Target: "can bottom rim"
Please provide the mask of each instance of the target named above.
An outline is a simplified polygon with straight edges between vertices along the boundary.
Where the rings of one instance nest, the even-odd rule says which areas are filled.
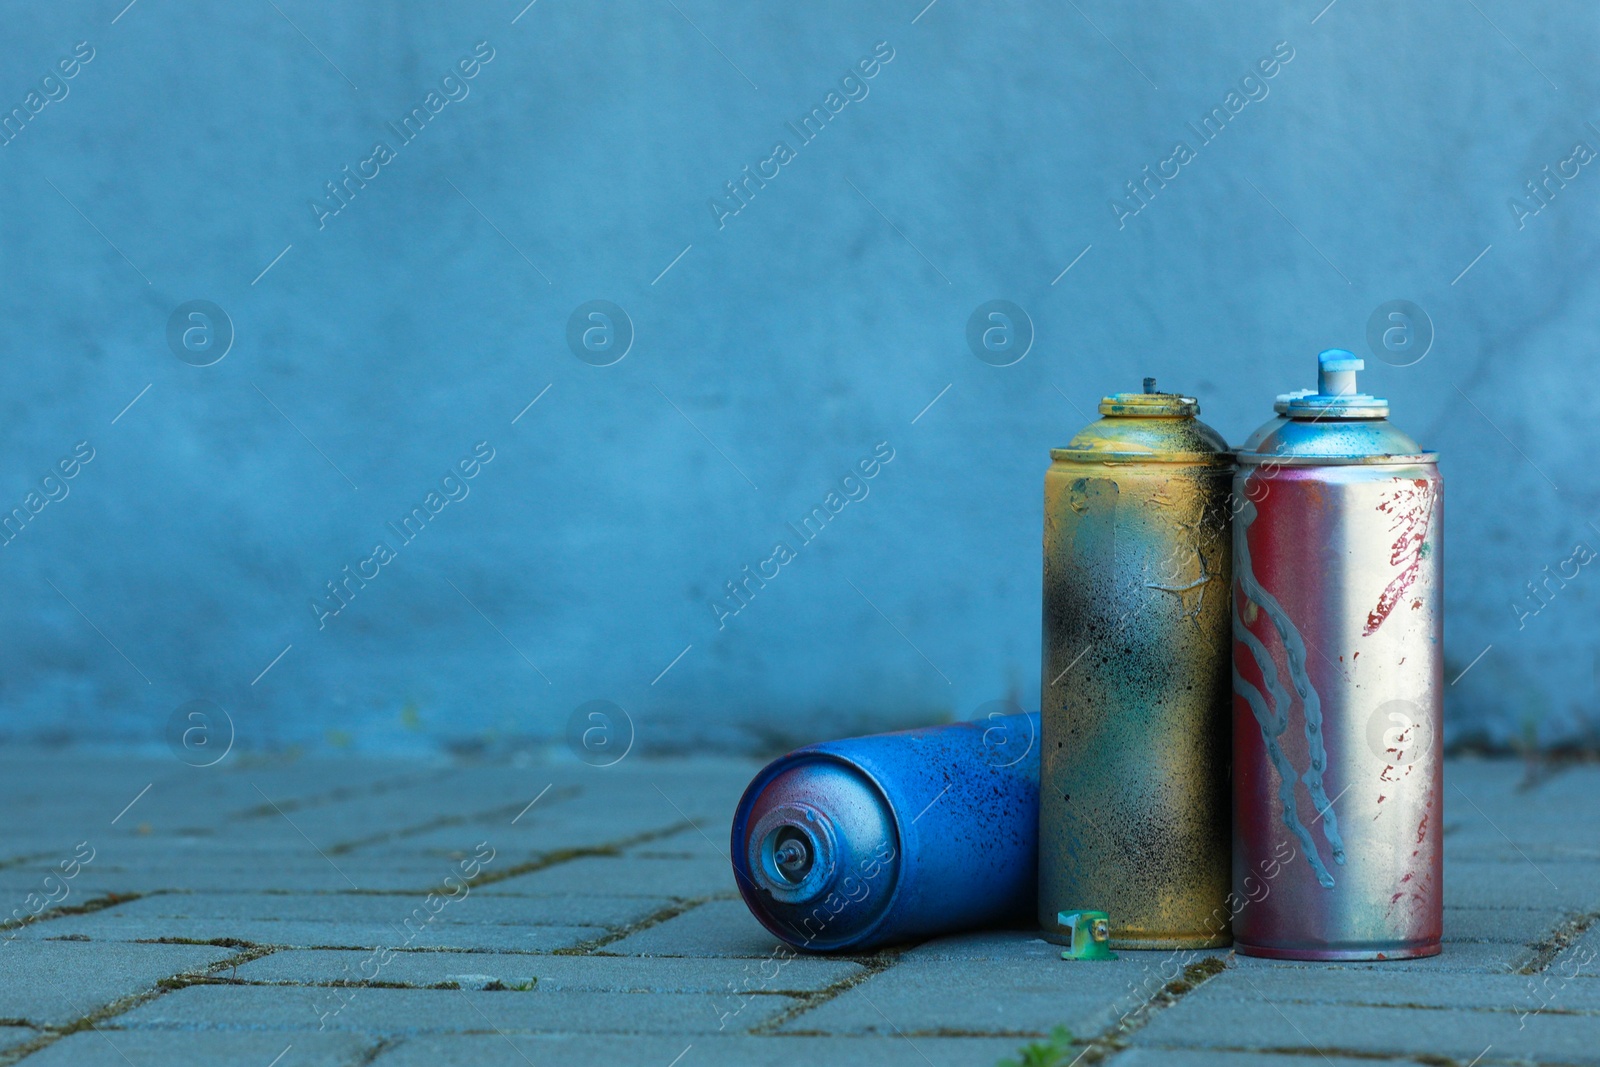
[[[1373,948],[1345,949],[1331,948],[1294,948],[1254,945],[1236,941],[1233,946],[1237,953],[1253,957],[1288,960],[1321,961],[1376,961],[1416,959],[1439,955],[1443,946],[1438,941],[1426,943],[1403,945],[1381,950]]]

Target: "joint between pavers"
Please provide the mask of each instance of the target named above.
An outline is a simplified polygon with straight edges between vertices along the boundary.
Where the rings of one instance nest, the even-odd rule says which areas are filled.
[[[80,904],[63,906],[47,909],[36,914],[0,923],[0,932],[3,932],[62,917],[88,914],[139,899],[147,894],[135,892],[128,893],[111,893],[89,899]]]
[[[584,956],[594,954],[603,947],[682,915],[713,900],[728,899],[723,893],[675,900],[643,918],[600,936],[570,947],[553,949],[551,955]]]
[[[889,970],[897,964],[905,949],[891,947],[871,956],[847,958],[847,962],[855,962],[861,969],[811,993],[797,995],[798,1003],[780,1012],[748,1031],[754,1036],[778,1036],[779,1028],[834,999],[858,985]]]
[[[184,981],[180,987],[211,985],[262,988],[318,989],[325,988],[358,989],[445,990],[457,990],[461,988],[459,982],[447,980],[431,983],[414,983],[393,981],[333,979],[320,981],[269,980],[228,978],[208,975]]]
[[[1128,1037],[1147,1026],[1155,1015],[1177,1003],[1204,983],[1227,970],[1234,953],[1230,951],[1226,957],[1210,956],[1185,966],[1179,976],[1163,982],[1157,990],[1134,1008],[1124,1013],[1106,1030],[1089,1040],[1080,1042],[1074,1037],[1074,1046],[1084,1047],[1075,1062],[1090,1067],[1126,1049]]]
[[[451,767],[429,774],[404,776],[359,787],[343,786],[321,793],[299,798],[289,798],[274,804],[259,805],[239,811],[227,816],[228,821],[239,821],[281,815],[283,811],[299,811],[342,803],[348,800],[379,796],[415,785],[430,783],[454,774],[459,768]]]
[[[1592,766],[1598,757],[1594,751],[1581,749],[1559,750],[1542,752],[1537,750],[1527,753],[1523,777],[1514,787],[1515,793],[1523,795],[1535,792],[1560,775],[1577,767],[1588,765]]]
[[[1430,1067],[1469,1067],[1462,1061],[1452,1057],[1428,1053],[1406,1052],[1383,1052],[1359,1048],[1300,1046],[1249,1047],[1241,1046],[1209,1045],[1198,1051],[1194,1046],[1151,1043],[1139,1046],[1141,1050],[1182,1053],[1193,1053],[1197,1051],[1233,1053],[1246,1057],[1279,1056],[1315,1057],[1331,1062],[1330,1057],[1386,1063],[1426,1064]],[[1482,1067],[1506,1061],[1496,1058],[1492,1060],[1474,1061]]]
[[[1533,953],[1532,958],[1514,973],[1525,975],[1539,974],[1546,970],[1557,956],[1600,919],[1600,912],[1588,912],[1570,916],[1556,925],[1549,934],[1527,946]]]
[[[354,1067],[367,1067],[388,1051],[404,1043],[404,1038],[388,1037],[382,1037],[355,1062]]]
[[[448,827],[465,825],[493,819],[524,810],[521,800],[470,813],[441,816],[427,822],[333,844],[326,850],[333,855],[348,854],[358,848],[417,836]],[[582,795],[582,788],[577,786],[567,786],[557,790],[553,790],[551,800],[545,807]]]
[[[66,1024],[39,1026],[43,1032],[32,1040],[0,1052],[0,1067],[7,1067],[72,1035],[87,1030],[99,1030],[98,1024],[117,1017],[167,994],[192,984],[214,984],[209,980],[224,968],[236,970],[238,965],[270,954],[275,951],[272,947],[252,946],[247,950],[214,962],[200,969],[192,969],[157,980],[154,986],[116,999]]]
[[[605,844],[557,850],[541,854],[535,859],[500,870],[485,870],[463,882],[469,890],[539,871],[584,858],[621,855],[624,849],[678,833],[692,825],[684,820],[660,828],[642,832]],[[450,887],[440,884],[422,891],[453,895]]]

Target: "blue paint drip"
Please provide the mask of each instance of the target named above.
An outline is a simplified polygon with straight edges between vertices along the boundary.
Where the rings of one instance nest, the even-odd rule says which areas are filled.
[[[1245,698],[1257,720],[1270,758],[1280,777],[1279,795],[1282,803],[1284,823],[1300,842],[1320,884],[1325,888],[1334,888],[1335,882],[1320,858],[1310,833],[1298,819],[1294,790],[1296,775],[1292,764],[1277,741],[1286,726],[1286,720],[1268,709],[1260,692],[1243,679],[1235,668],[1233,674],[1233,680],[1236,691]],[[1260,658],[1256,650],[1260,647],[1257,640],[1251,652]]]
[[[1236,572],[1243,592],[1266,613],[1282,640],[1291,679],[1303,705],[1310,764],[1302,777],[1322,818],[1323,832],[1331,848],[1335,864],[1344,865],[1347,858],[1335,815],[1322,781],[1328,760],[1322,738],[1322,717],[1319,697],[1308,676],[1306,643],[1282,606],[1254,577],[1248,544],[1248,529],[1257,516],[1255,505],[1247,500],[1240,512],[1239,534],[1235,539]],[[1276,673],[1264,648],[1258,641],[1250,648],[1285,712],[1285,695],[1276,685]],[[1325,872],[1318,876],[1326,888],[1334,884]],[[1241,618],[1235,630],[1241,634],[1249,634]],[[1292,764],[1288,771],[1292,783]]]

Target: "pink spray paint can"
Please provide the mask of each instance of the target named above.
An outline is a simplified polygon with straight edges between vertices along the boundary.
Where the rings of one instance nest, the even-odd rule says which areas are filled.
[[[1288,401],[1286,412],[1240,451],[1234,488],[1233,927],[1237,952],[1284,959],[1363,960],[1422,957],[1439,953],[1442,921],[1442,485],[1436,457],[1389,423],[1386,400],[1357,392],[1356,373],[1364,363],[1345,350],[1327,350],[1319,355],[1319,390]]]

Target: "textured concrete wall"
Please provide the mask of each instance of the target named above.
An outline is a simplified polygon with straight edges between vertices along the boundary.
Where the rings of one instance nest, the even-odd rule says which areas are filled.
[[[15,108],[0,155],[0,504],[30,515],[0,552],[0,692],[9,736],[149,741],[182,734],[193,699],[226,709],[241,744],[414,748],[560,737],[584,702],[608,699],[628,711],[642,746],[748,746],[1038,699],[1040,482],[1048,451],[1083,424],[1097,397],[1150,376],[1201,397],[1206,418],[1235,442],[1268,415],[1272,394],[1312,383],[1315,351],[1335,343],[1367,352],[1368,318],[1388,300],[1412,300],[1431,319],[1431,349],[1409,367],[1370,361],[1365,385],[1392,398],[1396,421],[1442,455],[1448,490],[1448,678],[1450,737],[1576,739],[1598,712],[1594,567],[1572,564],[1576,544],[1600,547],[1593,402],[1600,135],[1600,30],[1571,5],[1271,3],[745,5],[694,0],[383,5],[96,0],[15,11],[0,42],[0,107]],[[1025,309],[1035,335],[1025,359],[1001,368],[974,357],[966,337],[973,309],[999,298]],[[713,607],[746,565],[778,572],[735,614]],[[832,491],[843,508],[809,544],[787,530]],[[220,362],[221,323],[187,317],[197,299],[222,309],[235,336]],[[1173,177],[1137,201],[1124,188],[1148,167]],[[625,311],[600,320],[573,312],[600,299]],[[419,507],[409,543],[391,527]]]

